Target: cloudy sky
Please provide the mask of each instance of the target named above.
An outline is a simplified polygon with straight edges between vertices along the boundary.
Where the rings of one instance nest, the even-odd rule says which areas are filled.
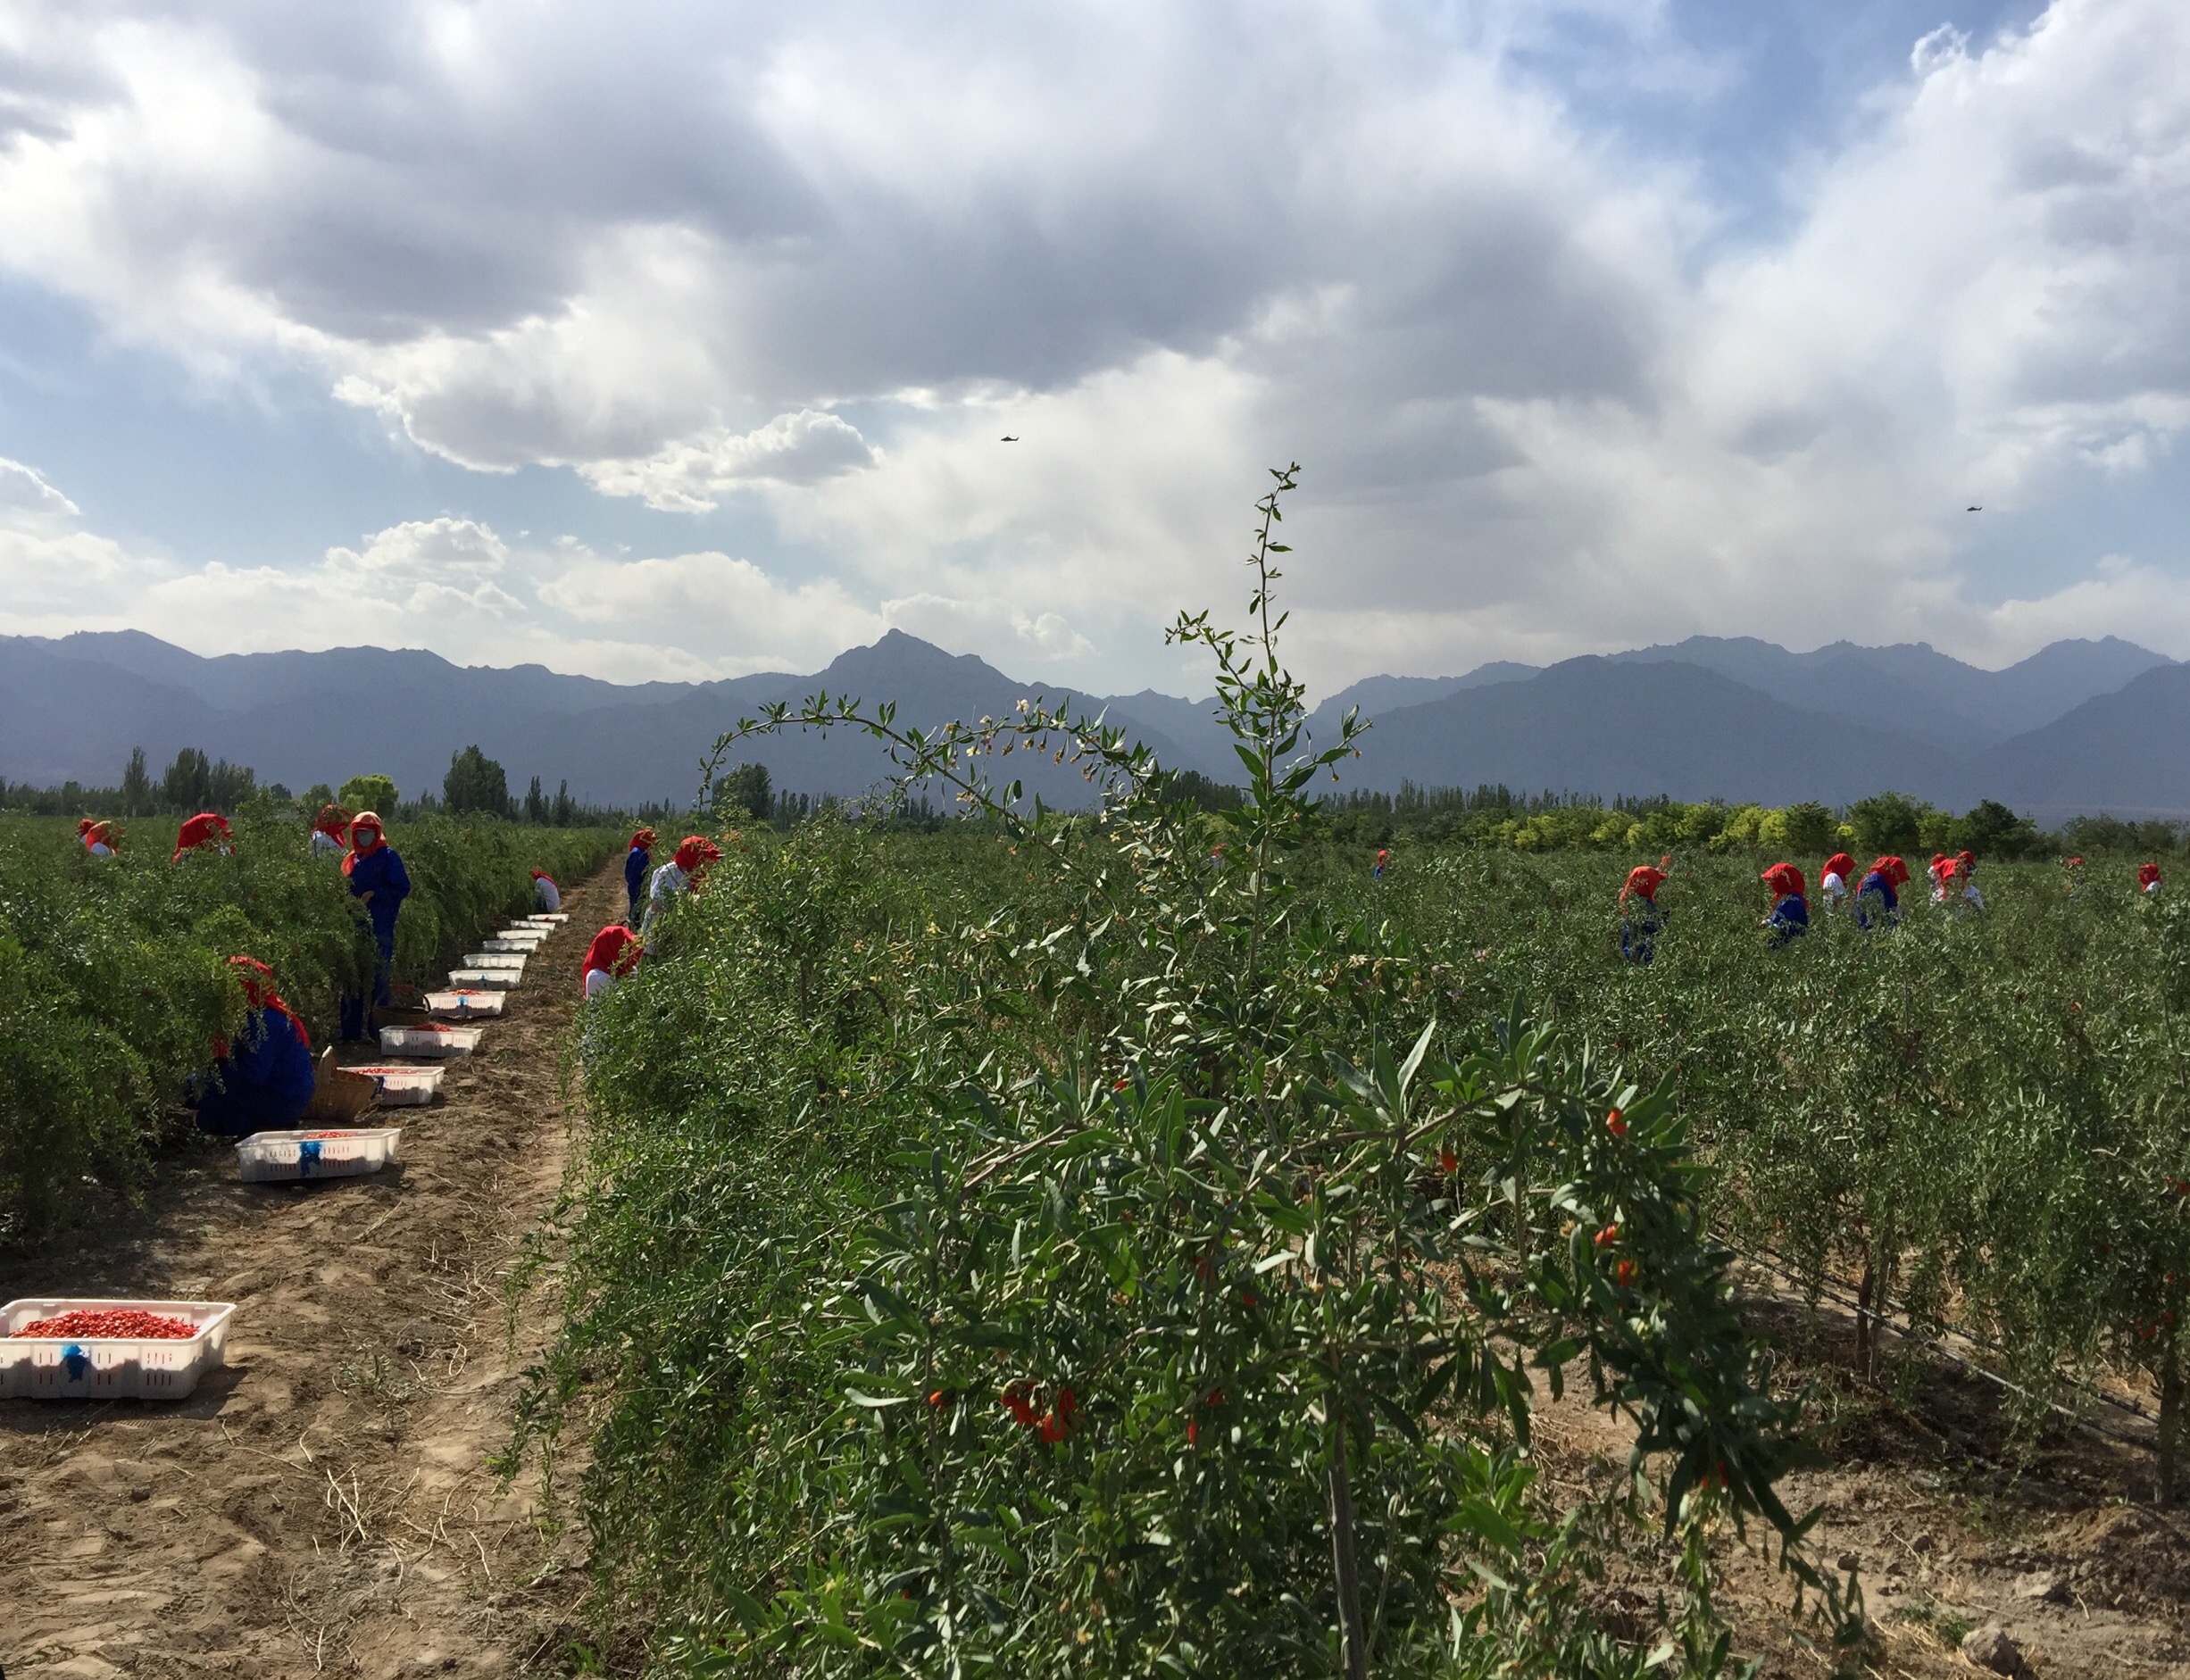
[[[1177,607],[1238,608],[1250,507],[1270,462],[1303,463],[1290,529],[1294,663],[1322,690],[1375,670],[1433,674],[1709,633],[1932,643],[1999,665],[2060,636],[2116,633],[2190,657],[2190,8],[2178,0],[1103,0],[577,5],[558,0],[303,8],[262,0],[0,0],[0,633],[136,626],[205,653],[369,642],[633,679],[812,668],[895,625],[1024,674],[1114,689],[1197,685],[1160,636]]]

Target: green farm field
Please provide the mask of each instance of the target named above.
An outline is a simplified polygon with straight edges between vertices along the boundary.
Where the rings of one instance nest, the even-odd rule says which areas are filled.
[[[1890,1396],[1928,1382],[1938,1334],[2008,1380],[1996,1446],[2010,1463],[2064,1426],[2056,1405],[2122,1421],[2094,1389],[2160,1415],[2167,1476],[2179,1405],[2185,986],[2190,916],[2139,897],[2130,866],[2094,865],[2072,899],[2058,864],[1984,864],[1985,915],[1963,919],[1910,894],[1900,926],[1866,935],[1844,913],[1783,951],[1766,944],[1761,853],[1676,856],[1653,964],[1621,961],[1616,899],[1631,855],[1395,848],[1379,883],[1368,849],[1307,843],[1284,858],[1284,917],[1267,958],[1283,1063],[1226,1067],[1222,1044],[1246,1013],[1240,911],[1251,872],[1208,859],[1212,824],[1187,822],[1178,875],[1152,884],[1092,836],[1053,850],[990,830],[870,836],[831,823],[737,844],[641,975],[598,1010],[586,1068],[591,1152],[576,1181],[567,1338],[539,1383],[528,1427],[545,1439],[576,1405],[593,1421],[582,1501],[611,1606],[658,1603],[676,1666],[787,1648],[912,1636],[882,1589],[934,1591],[953,1566],[968,1603],[1072,1603],[1162,1534],[1252,1493],[1256,1524],[1230,1510],[1207,1567],[1311,1608],[1328,1543],[1312,1413],[1341,1357],[1428,1311],[1477,1314],[1486,1344],[1541,1353],[1561,1338],[1505,1296],[1532,1241],[1557,1252],[1583,1232],[1569,1288],[1670,1269],[1708,1276],[1730,1245],[1796,1302],[1876,1304],[1913,1339],[1863,1320],[1817,1372],[1835,1393]],[[1421,1524],[1411,1614],[1435,1605],[1460,1507],[1528,1480],[1499,1381],[1405,1407],[1423,1372],[1360,1372],[1377,1510]],[[1274,1176],[1310,1205],[1350,1164],[1383,1192],[1360,1256],[1422,1243],[1420,1293],[1402,1310],[1364,1260],[1359,1323],[1266,1323],[1247,1281],[1324,1229],[1238,1211]],[[1608,1315],[1773,1389],[1761,1318],[1720,1319],[1703,1299],[1605,1302]],[[1602,1125],[1638,1091],[1661,1119],[1644,1183],[1596,1185]],[[1350,1163],[1327,1143],[1402,1110],[1388,1065],[1424,1047],[1395,1160]],[[1761,1393],[1727,1403],[1766,1488],[1822,1414],[1737,1426]],[[1279,1626],[1199,1626],[1158,1574],[1140,1638],[1277,1640]],[[1662,1442],[1653,1524],[1684,1499],[1678,1428]],[[1544,1672],[1605,1672],[1578,1618]],[[1108,1604],[1093,1626],[1053,1626],[1041,1643],[1070,1652],[1122,1631]],[[1412,1628],[1425,1673],[1454,1658],[1445,1616]],[[1622,1348],[1641,1363],[1603,1387],[1613,1410],[1668,1351]],[[1040,1436],[1074,1381],[1087,1434]],[[1536,1302],[1585,1365],[1586,1339],[1548,1299]],[[1509,1102],[1540,1116],[1536,1133],[1488,1119]],[[1231,1292],[1210,1315],[1195,1303],[1218,1277]],[[1503,1561],[1547,1558],[1545,1531]],[[1133,1511],[1085,1506],[1100,1485]],[[1020,1638],[998,1608],[987,1636]],[[1014,1422],[1015,1381],[1037,1421]]]
[[[754,720],[720,745],[786,726],[862,728],[891,747],[910,784],[957,790],[980,819],[923,836],[819,819],[787,835],[730,835],[705,887],[656,929],[638,974],[589,1008],[577,1054],[587,1120],[556,1236],[538,1255],[565,1323],[521,1403],[512,1469],[578,1450],[573,1503],[594,1566],[590,1664],[632,1674],[1562,1675],[1934,1671],[1990,1611],[1970,1581],[1908,1577],[1881,1534],[1836,1530],[1819,1473],[1855,1418],[2017,1476],[2094,1413],[2143,1431],[2113,1499],[2172,1500],[2181,1413],[2177,1327],[2190,1259],[2182,1008],[2190,1002],[2190,912],[2099,863],[2071,894],[2059,865],[1980,863],[1987,911],[1963,919],[1908,893],[1899,924],[1868,931],[1830,915],[1784,951],[1766,944],[1762,850],[1676,852],[1653,963],[1622,961],[1616,898],[1635,853],[1395,845],[1381,881],[1370,846],[1334,844],[1315,790],[1351,743],[1303,749],[1301,690],[1278,661],[1266,569],[1246,634],[1183,618],[1172,634],[1212,653],[1247,786],[1236,810],[1166,804],[1169,786],[1131,741],[1038,710],[929,731],[826,698]],[[1099,815],[1030,812],[1001,784],[1020,752],[1078,764],[1104,797]],[[1943,1431],[1924,1410],[1979,1367],[1983,1422]],[[2087,1638],[2074,1672],[2114,1672]]]
[[[1967,1658],[2059,1674],[2136,1675],[2175,1661],[2190,1578],[2150,1559],[2174,1544],[2190,1211],[2190,903],[2140,889],[2128,855],[2081,867],[1980,855],[1981,913],[1906,891],[1898,919],[1865,927],[1816,899],[1807,936],[1771,944],[1763,869],[1821,861],[1766,843],[1844,815],[1651,806],[1395,838],[1373,807],[1318,799],[1353,744],[1305,744],[1303,690],[1278,661],[1265,549],[1248,634],[1185,617],[1172,634],[1211,655],[1244,778],[1237,799],[1184,788],[1120,734],[1039,709],[928,730],[837,699],[774,710],[724,736],[695,809],[724,810],[741,741],[787,727],[864,729],[896,758],[900,794],[789,826],[715,828],[721,856],[649,927],[639,967],[581,1006],[575,964],[544,970],[461,1092],[462,1127],[409,1122],[438,1166],[371,1191],[410,1219],[409,1255],[368,1250],[374,1286],[468,1255],[445,1322],[342,1326],[347,1360],[315,1376],[308,1338],[232,1391],[262,1432],[386,1413],[344,1492],[303,1438],[260,1450],[328,1495],[338,1566],[312,1599],[310,1651],[374,1674],[427,1659],[478,1671],[634,1675],[1686,1676],[1950,1673]],[[240,820],[235,854],[166,861],[170,825],[131,824],[118,860],[87,859],[58,821],[0,826],[0,1206],[31,1260],[79,1179],[142,1193],[171,1165],[171,1093],[238,1010],[222,960],[261,954],[316,1026],[371,961],[339,878],[287,812]],[[420,886],[401,924],[397,978],[420,978],[528,897],[531,866],[577,882],[588,922],[620,912],[620,834],[425,817],[389,831]],[[344,1260],[306,1255],[306,1228],[388,1229],[357,1204],[221,1201],[204,1164],[148,1216],[156,1271],[164,1208],[217,1205],[280,1276],[340,1288]],[[404,1418],[462,1401],[434,1443],[467,1482],[479,1572],[401,1584],[442,1545],[404,1478]],[[490,1399],[417,1351],[475,1337],[490,1292],[523,1371]],[[1670,840],[1653,961],[1622,954],[1620,885]],[[1033,753],[1083,769],[1099,803],[1055,813],[1016,796],[1013,759]],[[301,1632],[210,1606],[197,1624],[279,1663]],[[227,1475],[227,1434],[187,1464]]]
[[[372,944],[333,861],[310,854],[307,827],[290,808],[260,808],[237,816],[233,856],[201,852],[171,863],[178,820],[154,818],[122,821],[116,857],[86,856],[67,819],[0,816],[0,1243],[34,1242],[87,1177],[128,1193],[149,1182],[162,1140],[173,1132],[184,1077],[205,1067],[208,1044],[242,1018],[243,998],[225,964],[231,954],[253,955],[272,967],[282,992],[322,1044],[331,1035],[341,995],[371,981]],[[554,829],[431,816],[392,827],[389,838],[407,860],[415,887],[397,926],[396,979],[428,979],[469,941],[530,902],[532,867],[575,879],[595,869],[619,836],[606,830]]]

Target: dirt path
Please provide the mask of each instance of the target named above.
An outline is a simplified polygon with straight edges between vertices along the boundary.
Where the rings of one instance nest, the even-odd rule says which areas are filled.
[[[34,1258],[0,1267],[0,1299],[49,1293],[217,1299],[238,1303],[227,1365],[183,1403],[65,1404],[0,1400],[0,1667],[12,1680],[45,1676],[512,1675],[555,1652],[559,1606],[577,1584],[522,1493],[501,1494],[484,1460],[505,1443],[520,1368],[551,1327],[537,1297],[508,1337],[503,1283],[559,1185],[566,1144],[556,1059],[576,996],[575,970],[591,930],[620,910],[621,879],[612,866],[564,900],[572,919],[546,942],[476,1056],[452,1062],[438,1104],[390,1112],[404,1129],[400,1168],[378,1177],[307,1185],[237,1184],[230,1150],[214,1142],[168,1163],[153,1204]]]
[[[2190,1676],[2190,1521],[2181,1509],[2155,1509],[2151,1452],[2069,1424],[2049,1430],[2034,1449],[2017,1450],[1996,1388],[1936,1358],[1895,1343],[1894,1396],[1853,1383],[1853,1321],[1828,1305],[1813,1315],[1775,1290],[1774,1278],[1751,1274],[1745,1292],[1777,1351],[1783,1383],[1820,1382],[1814,1418],[1824,1463],[1787,1476],[1778,1492],[1794,1512],[1822,1508],[1813,1551],[1824,1563],[1859,1567],[1873,1632],[1871,1672],[1897,1680],[1942,1680],[1986,1672],[1960,1652],[1964,1635],[1996,1624],[2015,1649],[2014,1671],[2033,1680],[2139,1680]],[[1728,1531],[1713,1549],[1737,1653],[1763,1659],[1762,1680],[1823,1680],[1828,1667],[1803,1647],[1806,1629],[1789,1615],[1793,1588],[1754,1544],[1742,1545]],[[1556,1486],[1613,1492],[1633,1435],[1579,1401],[1580,1383],[1536,1423],[1539,1462]],[[1645,1608],[1674,1582],[1672,1549],[1644,1542],[1612,1566],[1601,1597],[1611,1625],[1646,1626]]]

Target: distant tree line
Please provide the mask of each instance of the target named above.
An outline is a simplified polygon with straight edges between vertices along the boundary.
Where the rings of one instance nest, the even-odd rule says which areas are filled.
[[[97,786],[67,781],[55,787],[0,780],[0,809],[36,815],[120,817],[185,816],[209,810],[230,816],[246,806],[295,803],[307,819],[331,803],[351,811],[373,810],[390,820],[429,811],[490,815],[545,827],[581,828],[620,820],[629,813],[573,799],[565,779],[550,796],[536,775],[522,798],[512,798],[504,768],[474,744],[454,755],[440,793],[404,801],[392,778],[373,773],[352,777],[337,790],[322,782],[296,796],[282,783],[259,784],[253,768],[210,758],[197,748],[184,748],[155,779],[142,748],[133,750],[117,786]]]
[[[2061,852],[2161,854],[2181,849],[2190,836],[2190,824],[2163,820],[2132,822],[2105,816],[2077,818],[2050,835],[2000,802],[1985,799],[1965,812],[1951,812],[1900,792],[1886,791],[1835,809],[1813,800],[1783,807],[1675,801],[1664,796],[1614,798],[1550,791],[1527,795],[1494,784],[1470,788],[1423,787],[1404,781],[1396,794],[1353,790],[1322,802],[1329,835],[1344,842],[1380,844],[1400,836],[1532,851],[1586,847],[1661,851],[1699,846],[1719,851],[1755,850],[1808,855],[1845,848],[1856,852],[1917,855],[1968,849],[1984,857],[2004,859]]]
[[[1994,800],[1957,814],[1891,790],[1836,808],[1811,801],[1781,807],[1560,792],[1519,793],[1501,784],[1430,787],[1403,780],[1396,793],[1351,789],[1320,803],[1325,835],[1343,844],[1386,844],[1397,837],[1532,851],[1571,848],[1759,850],[1808,855],[1844,847],[1870,854],[1970,850],[1989,859],[2063,853],[2158,856],[2190,847],[2190,822],[2083,816],[2048,834]],[[521,796],[512,795],[505,769],[474,743],[454,754],[440,790],[405,802],[386,775],[354,776],[338,789],[317,784],[297,798],[282,784],[259,785],[253,769],[185,747],[155,779],[141,748],[133,751],[117,786],[44,786],[0,780],[0,809],[51,816],[141,817],[235,811],[253,803],[296,803],[308,818],[328,803],[396,819],[428,811],[489,816],[545,827],[587,827],[634,819],[660,827],[764,825],[787,830],[825,810],[843,810],[870,827],[930,832],[961,819],[922,795],[901,794],[850,806],[832,797],[777,790],[766,765],[742,762],[715,775],[695,803],[645,802],[632,811],[577,801],[563,779],[552,795],[535,775]],[[1207,812],[1239,809],[1245,792],[1192,769],[1162,772],[1167,797]]]

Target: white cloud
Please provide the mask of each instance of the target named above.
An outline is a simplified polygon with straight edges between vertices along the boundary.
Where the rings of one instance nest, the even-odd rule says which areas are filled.
[[[720,427],[669,445],[645,459],[580,462],[580,475],[605,495],[641,496],[650,506],[667,511],[702,511],[715,508],[720,493],[738,485],[763,481],[811,485],[876,462],[878,456],[855,428],[833,414],[804,409],[778,417],[754,431],[736,435]]]
[[[889,622],[829,581],[784,584],[749,561],[714,553],[632,560],[603,555],[571,539],[514,546],[486,523],[447,516],[388,527],[296,568],[193,565],[144,553],[42,512],[0,506],[0,634],[58,635],[79,629],[139,628],[204,654],[369,645],[429,647],[458,662],[506,665],[530,661],[618,681],[706,681],[762,669],[815,670],[851,643],[880,636]]]
[[[2061,637],[2119,636],[2129,626],[2136,641],[2159,648],[2190,649],[2190,595],[2180,578],[2116,553],[2101,557],[2090,576],[2040,597],[2006,600],[1992,607],[1967,611],[1964,641],[1989,656],[1986,662],[2003,664],[2026,656]]]
[[[882,603],[882,616],[889,625],[953,652],[982,651],[1014,668],[1012,653],[1048,662],[1078,660],[1095,652],[1094,645],[1055,611],[1032,612],[1003,599],[957,600],[924,593]]]
[[[0,518],[16,525],[43,525],[76,517],[79,511],[74,503],[52,486],[37,470],[12,460],[0,457]]]
[[[476,521],[445,516],[428,521],[406,521],[369,536],[362,552],[341,547],[329,550],[329,565],[396,578],[413,579],[434,578],[445,570],[474,578],[503,570],[510,559],[507,545],[493,529]]]
[[[757,670],[812,670],[853,642],[871,640],[888,628],[879,615],[858,604],[840,585],[822,578],[787,587],[752,562],[714,552],[631,561],[605,557],[573,543],[563,547],[557,573],[539,586],[540,600],[579,626],[621,630],[633,638],[653,635],[670,647],[688,649],[695,645],[736,648],[736,654],[719,658],[711,676],[728,676]]]
[[[123,0],[92,15],[0,0],[0,270],[86,304],[117,337],[161,346],[212,378],[302,365],[420,449],[484,472],[564,465],[613,502],[761,521],[820,568],[796,578],[727,554],[522,548],[462,519],[404,522],[297,569],[244,572],[117,557],[2,466],[9,576],[74,567],[54,600],[88,599],[118,568],[209,628],[256,591],[255,636],[434,636],[469,649],[577,648],[629,670],[650,645],[681,670],[812,664],[894,622],[998,661],[1158,663],[1156,628],[1176,608],[1239,601],[1246,510],[1270,462],[1303,460],[1289,586],[1303,667],[1326,686],[1369,671],[1548,657],[1704,630],[1805,641],[1928,637],[1980,655],[2058,623],[2190,644],[2162,598],[2190,555],[2141,551],[2111,574],[2070,549],[2038,581],[1993,579],[1967,501],[2010,517],[2106,485],[2127,495],[2184,468],[2176,441],[2189,425],[2190,14],[2175,0],[2057,0],[2031,28],[1988,41],[1933,29],[1789,183],[1788,214],[1770,235],[1736,241],[1699,169],[1605,139],[1578,109],[1592,80],[1704,103],[1737,81],[1730,59],[1684,45],[1667,5],[1359,7],[1310,0],[1025,8],[980,0],[945,13],[859,0],[825,13],[741,4],[611,14],[555,5],[179,15]],[[1566,89],[1530,70],[1561,28],[1602,43]]]

